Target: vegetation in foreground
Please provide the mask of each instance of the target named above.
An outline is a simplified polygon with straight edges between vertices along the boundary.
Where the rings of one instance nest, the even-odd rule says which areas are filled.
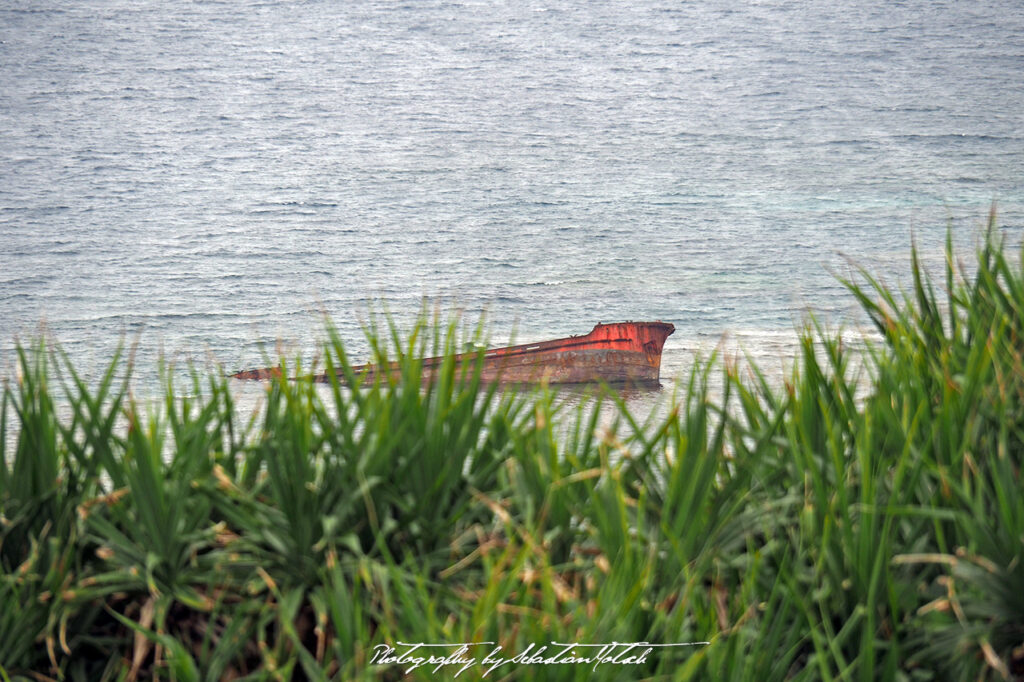
[[[666,415],[640,423],[612,393],[569,410],[547,393],[502,393],[475,380],[474,366],[449,363],[439,382],[423,385],[416,358],[433,349],[455,351],[459,329],[417,328],[405,342],[373,334],[379,358],[398,353],[405,379],[355,391],[282,380],[268,384],[264,409],[244,427],[225,378],[195,376],[184,393],[168,376],[160,406],[135,404],[117,357],[97,385],[86,385],[66,357],[41,345],[21,351],[19,376],[4,387],[0,444],[17,428],[16,446],[0,456],[0,679],[11,680],[448,679],[463,667],[382,663],[382,647],[411,643],[449,644],[427,654],[454,655],[457,643],[480,643],[462,656],[476,659],[460,679],[879,680],[1011,679],[1024,675],[1024,505],[1020,468],[1024,442],[1024,275],[994,236],[994,217],[972,275],[955,266],[950,248],[941,297],[913,259],[913,290],[897,294],[865,274],[849,286],[885,339],[854,357],[839,339],[813,326],[803,334],[801,360],[781,387],[715,358],[696,366]],[[659,649],[633,663],[479,664],[499,644],[505,657],[554,642],[592,643],[708,643]],[[352,372],[341,343],[334,337],[324,358],[328,368]],[[712,399],[707,380],[720,371],[725,388]],[[596,650],[579,646],[576,657],[594,656]]]

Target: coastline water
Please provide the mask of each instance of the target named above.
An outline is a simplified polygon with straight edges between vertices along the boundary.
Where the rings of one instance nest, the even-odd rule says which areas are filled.
[[[0,9],[0,128],[0,368],[9,376],[15,339],[32,337],[41,320],[87,374],[99,371],[121,340],[137,341],[138,381],[153,388],[158,356],[214,362],[230,370],[261,364],[263,347],[313,358],[322,333],[321,312],[330,315],[355,358],[368,354],[359,324],[373,306],[411,324],[425,299],[473,319],[485,310],[495,345],[585,333],[598,321],[663,318],[678,328],[664,350],[665,377],[675,376],[725,335],[760,357],[792,351],[793,330],[810,310],[834,326],[858,327],[855,302],[837,281],[853,261],[894,282],[904,281],[912,236],[929,265],[939,264],[947,224],[961,252],[969,252],[993,200],[1011,243],[1024,235],[1024,128],[1024,13],[1016,3],[854,3],[839,11],[806,3],[699,3],[677,7],[646,0],[626,6],[608,2],[276,4],[199,2],[184,6],[109,2],[96,5],[9,3]]]

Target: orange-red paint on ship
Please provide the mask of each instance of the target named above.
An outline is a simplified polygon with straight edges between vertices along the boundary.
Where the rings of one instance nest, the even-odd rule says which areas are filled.
[[[596,325],[592,331],[585,335],[487,350],[482,354],[481,377],[483,381],[516,384],[540,383],[565,384],[593,383],[657,385],[660,380],[661,354],[667,337],[675,331],[671,323],[657,322],[627,322]],[[279,368],[263,368],[234,373],[233,378],[264,380],[281,374]],[[443,356],[422,360],[422,375],[428,382],[444,363]],[[374,365],[365,365],[352,368],[365,384],[372,383],[382,369]],[[478,356],[475,352],[454,356],[456,361],[474,362]],[[397,362],[383,369],[396,379],[401,371]],[[325,383],[331,379],[327,374],[319,374],[311,378]]]

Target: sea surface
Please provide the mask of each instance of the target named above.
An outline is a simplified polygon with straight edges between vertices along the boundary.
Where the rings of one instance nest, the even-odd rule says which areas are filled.
[[[356,360],[368,354],[361,328],[372,310],[390,310],[400,327],[409,327],[423,306],[475,320],[485,312],[493,342],[531,341],[587,332],[598,321],[662,319],[676,324],[662,363],[666,379],[679,375],[724,337],[770,367],[791,352],[794,330],[812,313],[833,328],[856,330],[865,322],[838,278],[862,265],[895,285],[907,281],[912,238],[931,267],[940,265],[947,227],[968,262],[994,201],[1000,229],[1015,246],[1024,236],[1024,7],[1019,0],[792,2],[610,0],[218,2],[0,0],[0,375],[13,374],[14,346],[45,329],[89,376],[96,376],[121,342],[136,345],[137,382],[153,387],[159,357],[233,370],[260,365],[278,346],[309,361],[324,335],[323,314],[330,316]]]

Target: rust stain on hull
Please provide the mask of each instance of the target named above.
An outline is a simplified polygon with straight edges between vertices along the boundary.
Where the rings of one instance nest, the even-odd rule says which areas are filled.
[[[577,384],[603,381],[612,384],[658,385],[660,378],[660,367],[662,350],[667,337],[675,331],[671,323],[657,322],[627,322],[596,325],[589,334],[530,344],[524,344],[488,350],[483,353],[481,373],[483,381],[513,384],[530,384],[545,381],[551,384]],[[352,367],[365,384],[372,383],[380,373],[397,378],[401,372],[397,362],[383,368],[373,365]],[[239,372],[231,376],[238,379],[266,380],[280,375],[280,368],[263,368]],[[422,375],[428,381],[432,379],[444,362],[444,357],[433,357],[422,360]],[[475,362],[477,353],[455,355],[456,362]],[[326,373],[312,376],[315,381],[326,382],[331,379]]]

